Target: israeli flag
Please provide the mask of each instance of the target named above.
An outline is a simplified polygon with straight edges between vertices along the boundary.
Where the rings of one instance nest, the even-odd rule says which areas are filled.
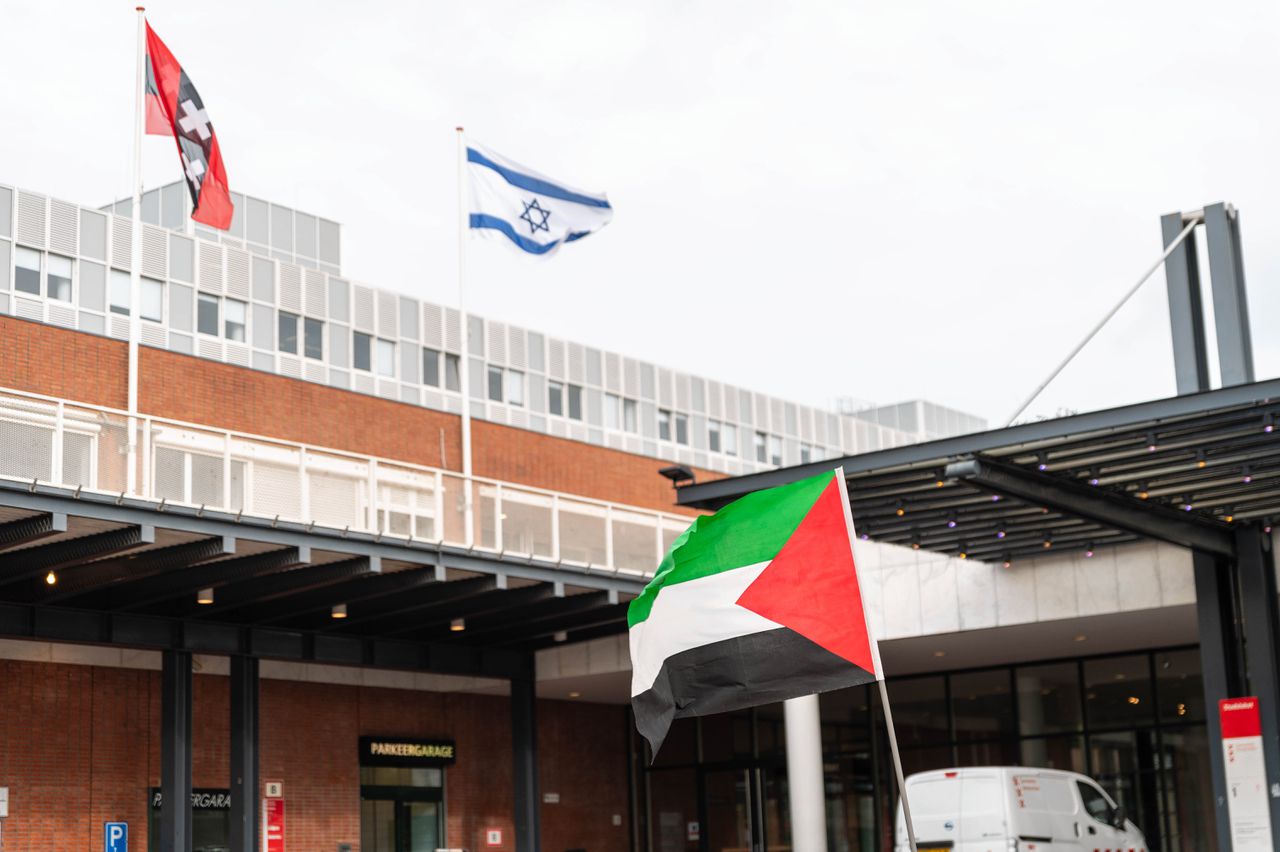
[[[505,235],[516,247],[530,254],[550,255],[563,244],[582,238],[604,227],[612,218],[612,209],[606,195],[576,190],[469,142],[466,150],[470,189],[469,227],[481,236]]]

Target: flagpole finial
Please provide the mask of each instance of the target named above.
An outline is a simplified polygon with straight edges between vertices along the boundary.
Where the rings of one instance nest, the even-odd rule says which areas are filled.
[[[145,12],[145,7],[143,6],[137,6],[136,8],[135,6],[135,11],[140,12]]]

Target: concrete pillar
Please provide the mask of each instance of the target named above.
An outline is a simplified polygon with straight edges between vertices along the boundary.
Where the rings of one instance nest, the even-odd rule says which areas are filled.
[[[826,852],[827,848],[824,777],[819,700],[817,694],[784,701],[784,710],[789,797],[792,830],[791,849],[795,852]]]

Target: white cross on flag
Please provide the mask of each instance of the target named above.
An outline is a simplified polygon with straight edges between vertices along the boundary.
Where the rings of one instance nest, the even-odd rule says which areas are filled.
[[[193,220],[224,230],[230,227],[233,210],[225,169],[214,129],[200,97],[183,69],[148,24],[146,29],[147,51],[145,91],[147,108],[147,133],[173,136],[176,141],[184,174],[193,203]]]

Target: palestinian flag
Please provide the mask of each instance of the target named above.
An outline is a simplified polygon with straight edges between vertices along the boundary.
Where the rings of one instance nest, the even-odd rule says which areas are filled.
[[[630,647],[633,670],[632,702],[638,728],[656,756],[673,719],[730,711],[874,681],[881,676],[877,646],[868,629],[853,553],[853,529],[842,469],[745,496],[715,514],[698,518],[673,544],[652,581],[629,606]]]

